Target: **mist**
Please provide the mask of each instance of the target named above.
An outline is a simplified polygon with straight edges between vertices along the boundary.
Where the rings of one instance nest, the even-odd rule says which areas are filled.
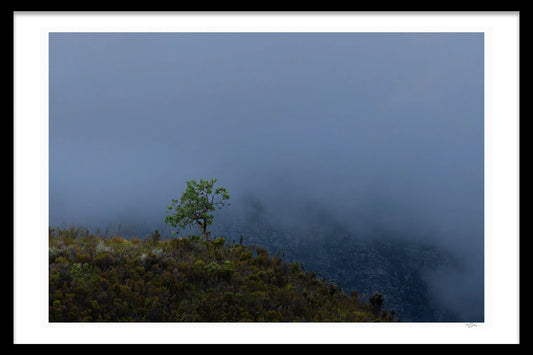
[[[337,234],[366,239],[381,237],[431,245],[453,255],[457,263],[426,271],[428,290],[443,307],[454,311],[462,321],[483,321],[484,205],[484,39],[482,33],[51,33],[49,45],[49,208],[50,226],[76,224],[100,229],[113,225],[147,232],[162,227],[166,208],[173,198],[179,198],[187,180],[218,178],[217,185],[229,189],[231,205],[218,213],[213,226],[265,224],[304,238],[312,233]]]

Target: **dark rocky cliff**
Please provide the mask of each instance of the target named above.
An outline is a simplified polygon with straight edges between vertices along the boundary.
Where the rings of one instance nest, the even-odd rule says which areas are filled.
[[[357,291],[363,298],[378,292],[384,296],[384,309],[394,310],[403,322],[450,322],[457,321],[457,316],[434,300],[428,280],[438,268],[454,266],[458,261],[451,254],[442,248],[419,241],[395,239],[379,236],[372,238],[361,238],[338,231],[314,229],[305,232],[294,230],[281,230],[273,228],[267,224],[233,223],[218,224],[212,233],[219,236],[225,236],[227,240],[237,243],[241,240],[246,244],[255,244],[266,248],[272,254],[278,253],[287,261],[299,260],[305,269],[315,271],[322,277],[336,283],[347,292]]]

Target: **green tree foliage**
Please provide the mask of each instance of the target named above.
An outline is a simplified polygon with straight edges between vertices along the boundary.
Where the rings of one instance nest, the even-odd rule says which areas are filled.
[[[227,245],[223,237],[208,241],[201,237],[190,237],[161,240],[156,233],[145,240],[132,239],[128,240],[120,237],[104,238],[92,235],[83,230],[72,228],[68,230],[50,229],[49,238],[49,318],[51,322],[300,322],[368,322],[397,321],[393,313],[380,310],[383,301],[380,295],[372,298],[370,303],[364,302],[355,291],[347,295],[336,285],[318,277],[315,272],[307,271],[297,262],[288,263],[276,255],[270,255],[264,248],[235,244]]]
[[[226,189],[222,187],[214,189],[213,185],[218,180],[214,178],[215,179],[207,180],[200,179],[200,181],[192,180],[186,182],[186,190],[183,192],[180,200],[173,199],[171,205],[167,207],[167,215],[165,218],[165,223],[174,228],[178,226],[182,228],[189,226],[198,226],[207,241],[209,240],[209,233],[206,228],[213,223],[214,217],[212,213],[218,208],[228,205],[227,201],[230,197]]]

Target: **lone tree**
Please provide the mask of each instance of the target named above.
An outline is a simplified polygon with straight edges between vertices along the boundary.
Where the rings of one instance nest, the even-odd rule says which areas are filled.
[[[182,194],[180,201],[173,199],[171,205],[166,208],[168,214],[165,218],[165,223],[174,228],[178,226],[182,228],[192,225],[198,226],[206,240],[209,241],[209,233],[206,228],[213,223],[214,216],[211,212],[230,204],[226,202],[230,197],[226,189],[222,187],[217,188],[213,190],[213,185],[218,180],[214,178],[210,180],[199,179],[201,181],[192,180],[186,182],[187,188]]]

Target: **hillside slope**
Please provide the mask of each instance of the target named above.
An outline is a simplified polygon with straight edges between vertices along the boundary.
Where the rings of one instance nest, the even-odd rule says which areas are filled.
[[[302,228],[284,229],[267,219],[253,218],[242,221],[219,221],[213,229],[213,234],[225,236],[227,241],[237,241],[242,238],[245,244],[257,245],[266,249],[272,254],[280,251],[288,262],[296,260],[307,269],[312,270],[329,280],[333,280],[347,293],[354,289],[362,299],[377,292],[382,293],[384,300],[383,309],[394,310],[403,322],[450,322],[463,321],[463,314],[449,308],[447,303],[441,302],[443,295],[436,294],[431,283],[439,283],[439,272],[443,271],[461,275],[464,271],[463,261],[450,250],[425,240],[424,236],[412,237],[388,231],[375,230],[370,234],[359,235],[333,223],[328,223],[328,218],[317,218],[322,225],[311,221],[304,223]]]
[[[157,232],[145,240],[134,239],[128,240],[120,237],[104,238],[90,234],[82,228],[53,229],[49,229],[49,321],[54,322],[134,321],[161,322],[355,322],[398,321],[393,312],[382,311],[383,300],[380,294],[371,295],[368,302],[361,300],[355,291],[347,295],[335,284],[319,278],[315,272],[305,271],[296,260],[289,264],[277,255],[270,255],[265,248],[236,244],[226,245],[223,237],[208,243],[198,237],[177,238],[161,241]]]

